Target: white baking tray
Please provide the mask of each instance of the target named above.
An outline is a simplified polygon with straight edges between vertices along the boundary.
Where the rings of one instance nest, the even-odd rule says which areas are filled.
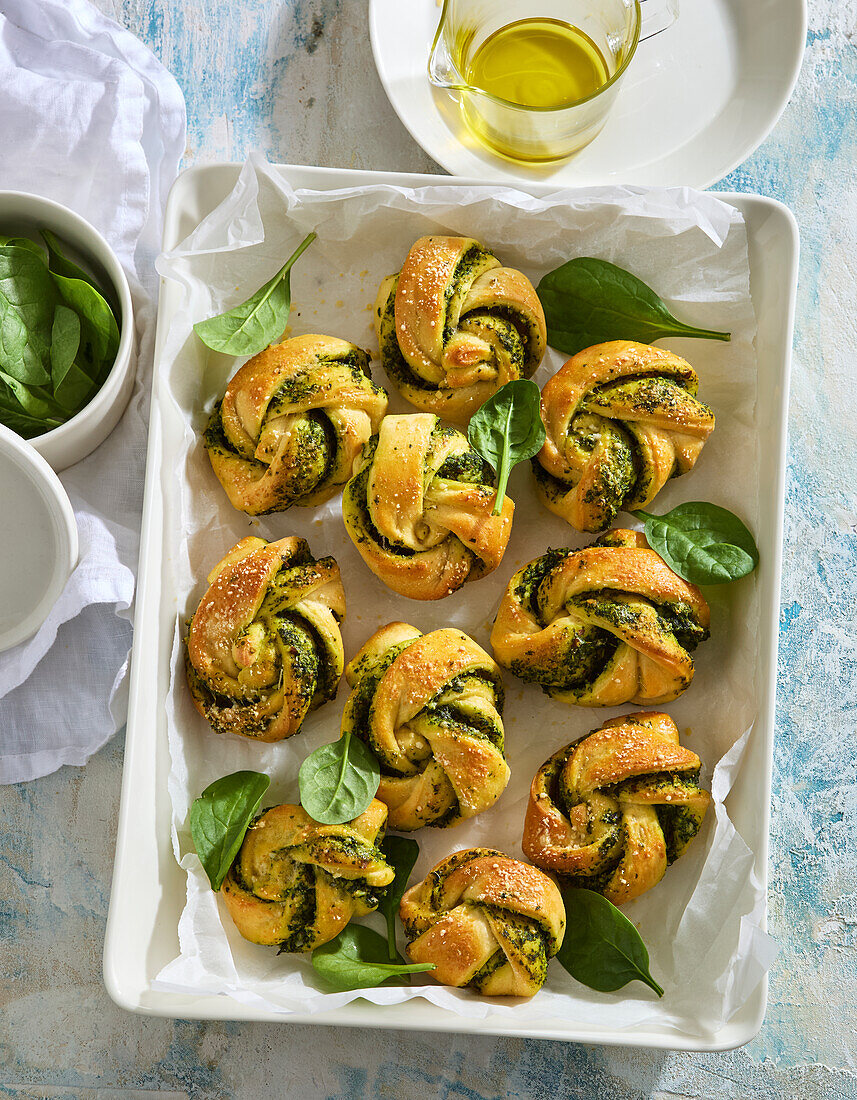
[[[168,582],[168,561],[163,522],[163,485],[173,474],[163,461],[163,442],[183,429],[176,412],[163,398],[156,369],[152,403],[124,772],[114,873],[104,956],[104,981],[114,1002],[131,1011],[170,1017],[272,1021],[518,1035],[582,1042],[692,1050],[721,1050],[741,1045],[757,1034],[764,1016],[767,985],[763,981],[748,1002],[714,1036],[703,1038],[652,1025],[621,1030],[531,1018],[523,1027],[507,1016],[474,1019],[459,1017],[418,998],[396,1006],[380,1006],[357,1000],[336,1010],[310,1016],[262,1011],[224,996],[191,996],[152,989],[154,976],[178,954],[178,920],[185,902],[185,873],[175,861],[170,839],[169,765],[165,705],[169,681],[169,660],[178,605]],[[760,433],[766,444],[761,450],[758,541],[761,557],[758,579],[761,615],[756,683],[761,684],[757,722],[737,781],[727,801],[731,819],[754,854],[756,875],[766,882],[775,692],[789,373],[797,272],[798,242],[795,219],[784,205],[760,196],[726,193],[717,195],[743,212],[748,236],[751,293],[758,322],[757,344]],[[164,248],[172,248],[227,196],[237,181],[240,165],[222,164],[189,169],[174,184],[165,215]],[[383,183],[412,186],[451,182],[449,177],[364,172],[285,165],[280,169],[294,187],[324,190]],[[156,352],[157,364],[177,297],[175,285],[161,285]],[[555,189],[534,185],[522,188],[538,196]]]

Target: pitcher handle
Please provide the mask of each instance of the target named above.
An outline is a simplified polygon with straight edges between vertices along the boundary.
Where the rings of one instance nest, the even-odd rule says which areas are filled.
[[[645,41],[652,38],[661,33],[673,24],[678,17],[679,0],[640,0],[642,19],[640,41]]]

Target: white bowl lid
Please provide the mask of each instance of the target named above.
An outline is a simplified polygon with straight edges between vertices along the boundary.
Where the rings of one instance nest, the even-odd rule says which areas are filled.
[[[59,479],[45,460],[26,441],[0,424],[0,652],[8,649],[32,636],[43,623],[62,592],[78,558],[78,531],[70,501]]]

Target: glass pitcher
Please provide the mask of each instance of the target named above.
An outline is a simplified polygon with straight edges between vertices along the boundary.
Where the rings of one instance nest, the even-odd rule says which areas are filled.
[[[588,144],[601,130],[639,42],[667,28],[676,18],[678,0],[641,0],[621,0],[445,0],[430,55],[428,71],[431,84],[457,94],[463,117],[470,131],[491,150],[514,160],[535,163],[565,158]],[[499,31],[532,21],[548,23],[572,30],[597,51],[605,80],[589,95],[550,106],[531,106],[513,102],[481,87],[468,77],[481,47]]]

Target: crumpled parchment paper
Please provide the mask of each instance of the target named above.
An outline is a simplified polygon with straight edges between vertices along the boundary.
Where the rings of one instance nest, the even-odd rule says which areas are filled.
[[[528,463],[516,468],[508,490],[517,504],[512,535],[502,566],[492,575],[432,604],[410,601],[387,590],[363,564],[342,525],[339,501],[255,520],[233,510],[211,470],[200,438],[208,412],[239,362],[207,351],[190,331],[192,323],[240,302],[271,276],[309,230],[319,235],[292,272],[291,334],[326,332],[376,350],[371,309],[380,279],[398,268],[414,239],[429,232],[474,236],[537,283],[542,275],[575,255],[595,255],[630,269],[656,289],[684,322],[732,331],[732,342],[667,341],[699,371],[701,398],[714,407],[718,423],[693,473],[669,483],[652,507],[660,513],[685,500],[710,500],[736,511],[753,530],[758,514],[755,333],[745,228],[740,213],[707,193],[611,187],[535,198],[507,187],[433,186],[416,189],[386,185],[322,192],[293,190],[275,170],[255,155],[248,161],[232,194],[158,265],[162,274],[181,283],[183,301],[173,315],[161,367],[164,402],[175,402],[186,426],[184,438],[171,441],[177,463],[166,523],[178,609],[168,709],[174,849],[187,875],[187,901],[179,926],[181,954],[158,974],[157,988],[223,994],[267,1010],[309,1013],[326,1011],[360,997],[381,1005],[422,997],[461,1016],[550,1019],[616,1028],[661,1024],[693,1036],[713,1033],[747,1000],[771,963],[776,949],[763,929],[765,902],[756,856],[730,822],[725,804],[752,730],[761,689],[756,668],[759,603],[755,577],[705,591],[712,608],[712,638],[695,652],[696,676],[686,695],[665,707],[678,723],[685,743],[700,755],[715,801],[698,838],[653,891],[623,909],[649,946],[652,972],[667,991],[662,1001],[639,982],[613,994],[600,994],[578,984],[554,961],[543,989],[531,1002],[488,999],[431,983],[334,994],[322,993],[308,958],[253,945],[241,938],[200,868],[187,825],[190,802],[214,779],[238,769],[260,769],[273,777],[264,805],[298,800],[297,769],[308,752],[336,738],[347,689],[344,680],[337,699],[309,716],[300,735],[272,747],[213,733],[193,709],[183,674],[181,635],[206,585],[206,573],[237,540],[252,533],[272,540],[296,533],[306,538],[316,556],[334,554],[342,570],[349,609],[343,627],[346,661],[375,629],[393,619],[409,621],[424,631],[456,624],[487,649],[492,618],[511,573],[552,546],[590,544],[536,501]],[[528,788],[538,766],[558,748],[628,708],[569,708],[507,674],[506,749],[513,778],[494,808],[452,830],[425,829],[416,834],[422,852],[412,882],[453,849],[486,844],[518,857]],[[550,349],[534,380],[541,385],[566,358]],[[412,411],[390,385],[390,411]],[[386,384],[377,362],[373,377]]]

